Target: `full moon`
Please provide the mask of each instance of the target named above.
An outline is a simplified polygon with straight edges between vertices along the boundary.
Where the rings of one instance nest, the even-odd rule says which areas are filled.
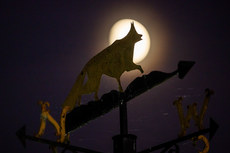
[[[130,29],[131,23],[132,22],[134,22],[134,25],[136,29],[137,33],[142,34],[142,40],[136,43],[134,49],[134,54],[133,61],[134,63],[138,63],[142,61],[147,55],[149,51],[150,47],[150,38],[148,32],[144,26],[140,23],[139,22],[132,19],[123,19],[121,20],[120,20],[113,25],[110,31],[109,39],[109,43],[112,44],[115,40],[120,39],[121,39],[125,36],[126,36]]]

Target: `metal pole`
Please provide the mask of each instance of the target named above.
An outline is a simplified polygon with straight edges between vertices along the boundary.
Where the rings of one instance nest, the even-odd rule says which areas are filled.
[[[136,136],[131,134],[128,134],[128,128],[127,111],[127,106],[126,102],[121,101],[121,103],[119,107],[120,115],[120,134],[113,137],[114,145],[114,153],[136,153]]]
[[[122,101],[120,107],[119,106],[120,114],[120,135],[121,135],[123,136],[128,134],[128,130],[127,115],[127,105],[126,103]]]

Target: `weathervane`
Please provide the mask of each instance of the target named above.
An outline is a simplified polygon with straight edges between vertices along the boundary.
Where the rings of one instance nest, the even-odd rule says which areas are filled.
[[[41,106],[41,122],[39,132],[34,136],[25,135],[25,126],[16,132],[25,147],[25,140],[27,139],[43,143],[48,144],[53,148],[53,152],[56,152],[55,147],[63,147],[65,153],[65,150],[85,152],[99,152],[84,148],[70,145],[69,142],[69,134],[74,130],[95,119],[100,116],[105,114],[118,106],[120,110],[120,134],[113,137],[114,147],[114,153],[136,153],[136,136],[128,133],[127,116],[127,102],[139,95],[156,86],[176,75],[182,80],[196,62],[190,61],[179,61],[177,69],[170,73],[157,71],[153,71],[148,74],[136,78],[129,84],[125,90],[123,90],[120,80],[121,75],[126,71],[139,70],[142,74],[144,71],[140,65],[136,65],[133,61],[133,54],[135,43],[141,40],[142,35],[137,33],[133,21],[131,27],[127,35],[122,39],[114,41],[114,43],[109,46],[92,58],[84,67],[78,76],[74,84],[62,106],[62,110],[60,120],[60,124],[52,117],[48,109],[50,103],[41,101],[39,103]],[[218,126],[213,120],[210,120],[210,128],[204,130],[203,123],[204,113],[206,112],[209,99],[212,92],[211,90],[206,90],[206,96],[200,114],[197,113],[195,104],[188,107],[188,112],[187,117],[184,117],[182,106],[182,98],[177,99],[174,103],[178,111],[181,125],[181,132],[179,138],[148,149],[140,152],[151,152],[163,148],[165,149],[161,152],[167,152],[173,145],[177,148],[173,151],[180,152],[177,143],[192,138],[196,141],[200,140],[204,141],[206,147],[203,151],[203,153],[207,152],[209,149],[209,143],[207,139],[204,135],[205,133],[210,132],[211,136],[209,138],[210,140]],[[98,91],[100,84],[101,76],[104,74],[116,79],[118,83],[118,87],[119,91],[115,90],[103,95],[99,100],[98,95]],[[40,138],[44,133],[47,119],[55,128],[58,138],[57,142],[41,138]],[[199,131],[189,135],[185,135],[191,116],[194,119],[199,129]],[[82,95],[94,93],[95,100],[85,105],[80,105]],[[80,106],[75,108],[76,103]]]

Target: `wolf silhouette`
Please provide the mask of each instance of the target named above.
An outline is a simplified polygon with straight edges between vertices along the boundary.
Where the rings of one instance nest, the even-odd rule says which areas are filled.
[[[121,75],[126,71],[129,71],[137,69],[143,74],[143,70],[140,65],[136,65],[133,61],[133,55],[135,43],[141,40],[142,35],[138,34],[134,26],[134,22],[132,22],[131,27],[127,35],[123,38],[115,41],[109,46],[96,55],[91,59],[88,62],[84,67],[78,77],[66,99],[62,107],[68,106],[72,110],[77,102],[80,106],[81,95],[88,94],[95,92],[95,100],[98,100],[98,91],[100,83],[101,77],[104,74],[114,78],[118,81],[119,91],[123,91],[120,80]]]
[[[81,95],[86,94],[95,93],[95,100],[98,100],[98,91],[100,83],[101,77],[104,74],[114,78],[118,81],[119,91],[123,91],[120,80],[121,75],[126,71],[129,71],[137,69],[142,73],[143,73],[142,67],[133,63],[133,54],[135,43],[141,40],[142,35],[138,34],[134,26],[134,22],[132,22],[130,29],[127,35],[123,38],[115,41],[109,46],[93,57],[84,67],[81,72],[78,76],[74,84],[63,105],[63,107],[68,106],[72,109],[74,108],[76,103],[80,104],[81,99]]]
[[[134,26],[134,22],[132,22],[131,27],[128,33],[123,39],[117,40],[112,44],[103,50],[92,58],[88,62],[84,67],[78,76],[70,92],[64,102],[62,106],[61,119],[60,118],[61,134],[60,139],[57,141],[64,142],[68,137],[68,133],[66,136],[65,126],[66,114],[74,108],[76,104],[80,105],[81,99],[82,94],[89,94],[94,92],[95,100],[98,100],[98,91],[100,83],[101,77],[104,74],[114,78],[118,81],[119,91],[123,91],[120,80],[121,75],[126,71],[129,71],[137,69],[142,73],[143,73],[142,67],[133,63],[133,55],[135,43],[141,40],[142,35],[138,34]]]

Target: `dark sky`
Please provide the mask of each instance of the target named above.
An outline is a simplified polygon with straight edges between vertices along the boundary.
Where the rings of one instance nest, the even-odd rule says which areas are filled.
[[[227,4],[219,1],[154,1],[150,0],[136,1],[98,1],[94,0],[78,1],[37,1],[33,0],[27,1],[10,1],[0,2],[0,50],[1,100],[1,136],[0,143],[2,152],[38,153],[49,152],[47,145],[27,141],[27,148],[24,149],[14,133],[25,124],[29,136],[37,132],[40,124],[40,108],[37,104],[38,100],[50,101],[51,105],[51,115],[59,121],[61,106],[79,73],[88,60],[101,50],[108,46],[109,31],[113,24],[120,19],[130,18],[138,21],[144,25],[149,32],[151,43],[150,53],[141,64],[146,74],[153,70],[158,70],[168,72],[175,71],[179,60],[192,60],[197,62],[183,81],[175,77],[141,95],[130,102],[128,106],[129,133],[137,135],[137,151],[177,138],[180,128],[179,120],[176,108],[172,103],[178,96],[184,96],[183,107],[196,101],[201,107],[204,96],[204,88],[211,88],[216,92],[211,98],[205,118],[205,127],[208,127],[208,121],[211,116],[218,123],[220,127],[210,144],[210,153],[223,152],[228,152],[229,148],[230,127],[229,116],[229,81],[230,67],[228,37],[227,31],[229,27],[228,20],[229,16]],[[116,109],[92,122],[71,134],[71,144],[108,153],[112,152],[112,136],[119,134],[119,111]],[[100,87],[99,96],[113,89],[118,89],[115,79],[103,76]],[[136,77],[142,75],[137,71],[124,74],[121,78],[123,89]],[[193,148],[190,140],[179,144],[182,152],[196,152],[197,148]],[[52,126],[48,125],[44,138],[55,140],[55,131]],[[91,96],[85,96],[82,103],[87,103]],[[198,129],[191,123],[190,133]]]

